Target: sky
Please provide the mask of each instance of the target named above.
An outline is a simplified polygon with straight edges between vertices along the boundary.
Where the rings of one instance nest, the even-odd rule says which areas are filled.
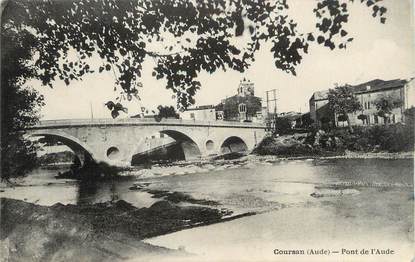
[[[296,68],[297,76],[293,76],[275,68],[270,48],[264,45],[262,49],[257,53],[255,62],[247,72],[241,73],[234,71],[218,71],[212,74],[203,72],[197,77],[203,86],[195,96],[196,105],[218,104],[225,97],[234,95],[241,79],[246,78],[255,83],[255,95],[264,98],[266,90],[277,89],[277,102],[278,112],[296,111],[307,112],[309,108],[308,101],[313,92],[330,88],[337,84],[357,84],[376,79],[390,80],[398,78],[405,79],[415,76],[415,59],[414,8],[411,0],[384,0],[384,4],[388,10],[386,15],[387,19],[386,24],[381,24],[378,19],[371,17],[371,10],[357,1],[350,8],[349,22],[345,27],[354,40],[346,49],[332,51],[327,48],[312,43],[307,54],[303,58],[303,62]],[[110,113],[104,105],[108,100],[112,100],[119,95],[114,90],[114,75],[110,72],[104,72],[100,74],[86,76],[83,81],[73,82],[67,87],[62,81],[55,81],[53,89],[43,86],[37,81],[32,81],[28,83],[44,95],[46,104],[41,111],[42,119],[99,118],[110,118]],[[175,105],[176,101],[173,97],[173,93],[165,88],[166,82],[162,80],[157,80],[151,75],[153,62],[150,58],[143,65],[142,82],[144,87],[139,90],[142,101],[134,100],[125,104],[130,111],[120,117],[127,117],[138,113],[143,106],[151,110],[160,105]],[[315,1],[309,0],[291,0],[289,12],[298,23],[300,30],[304,32],[313,31],[316,20],[312,12]]]

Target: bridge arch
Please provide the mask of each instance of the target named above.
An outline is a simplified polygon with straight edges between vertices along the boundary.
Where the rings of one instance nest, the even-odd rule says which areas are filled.
[[[193,139],[189,136],[182,132],[176,130],[172,130],[170,129],[168,130],[164,130],[158,131],[161,133],[167,135],[175,140],[180,143],[184,154],[185,159],[188,160],[200,158],[202,155],[201,150],[195,140]]]
[[[83,165],[86,161],[90,161],[94,160],[93,151],[84,143],[75,137],[72,136],[61,132],[47,132],[41,131],[43,132],[36,132],[28,134],[28,136],[34,138],[39,137],[43,137],[46,139],[50,138],[56,140],[54,141],[59,141],[70,148],[78,158],[81,162]]]
[[[146,163],[152,158],[151,154],[156,152],[156,159],[164,159],[164,156],[174,160],[189,160],[196,159],[202,156],[201,151],[198,145],[193,139],[183,132],[176,130],[168,130],[164,129],[162,130],[158,130],[152,133],[145,134],[140,139],[132,151],[131,156],[131,165],[138,165]],[[153,138],[162,139],[163,134],[171,139],[156,140],[152,143]],[[166,154],[166,156],[157,155],[158,154]]]
[[[241,138],[238,136],[232,136],[225,138],[221,144],[220,142],[220,153],[223,154],[239,152],[247,152],[248,150],[248,146],[246,142]]]

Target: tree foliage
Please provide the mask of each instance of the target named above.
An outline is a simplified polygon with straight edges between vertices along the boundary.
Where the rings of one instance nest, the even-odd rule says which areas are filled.
[[[368,118],[368,116],[363,114],[361,114],[356,117],[363,122]]]
[[[165,106],[159,105],[157,108],[159,112],[158,113],[157,118],[161,120],[163,118],[174,118],[178,119],[179,118],[179,114],[177,113],[175,108],[172,106]]]
[[[347,121],[347,116],[343,114],[342,114],[338,116],[337,120],[341,122]]]
[[[301,119],[301,123],[299,127],[302,128],[310,128],[314,122],[314,121],[311,117],[310,113],[309,112],[307,113],[302,115]]]
[[[158,79],[165,79],[167,88],[175,92],[179,107],[186,107],[194,103],[194,95],[201,85],[197,78],[201,71],[212,73],[218,70],[236,70],[243,73],[255,60],[255,53],[266,42],[270,42],[276,68],[295,74],[295,68],[301,61],[311,42],[316,42],[329,48],[346,48],[347,44],[353,40],[344,28],[349,16],[348,6],[355,0],[318,0],[313,11],[317,19],[316,32],[301,32],[297,24],[287,13],[288,0],[266,1],[242,0],[212,0],[200,1],[178,0],[143,0],[139,1],[117,0],[73,0],[69,1],[49,0],[14,0],[8,2],[2,20],[4,29],[29,30],[35,38],[37,76],[46,85],[52,85],[54,80],[61,79],[67,84],[74,80],[80,80],[87,73],[112,71],[115,78],[115,89],[119,89],[131,96],[139,96],[137,87],[141,84],[142,65],[146,58],[153,58],[155,63],[152,74]],[[380,21],[384,24],[386,8],[378,4],[381,0],[359,0],[372,9],[373,17],[380,17]],[[96,56],[103,63],[95,69],[89,61]],[[247,45],[239,46],[237,37],[243,35]],[[71,58],[70,53],[75,53],[76,59]]]
[[[348,114],[353,113],[357,111],[363,109],[360,103],[354,94],[352,90],[351,86],[347,85],[337,86],[337,87],[333,89],[329,89],[328,98],[329,102],[329,106],[333,112],[339,115],[338,118],[339,121],[347,121],[350,131],[353,131]]]
[[[35,166],[36,154],[36,145],[30,141],[25,139],[23,129],[35,124],[38,120],[38,108],[43,105],[43,97],[31,88],[25,86],[26,80],[34,76],[36,71],[31,67],[27,66],[27,62],[31,59],[32,53],[31,47],[34,40],[32,34],[24,31],[18,34],[14,31],[10,30],[1,30],[1,37],[1,108],[1,178],[7,180],[12,177],[20,176],[26,173]]]
[[[376,107],[378,116],[384,118],[384,122],[385,124],[389,123],[389,119],[393,109],[402,106],[402,102],[399,98],[391,96],[383,96],[379,98],[374,102],[374,103]]]
[[[275,133],[282,135],[290,133],[292,130],[292,126],[291,121],[289,118],[283,117],[276,117],[275,120]]]
[[[119,116],[119,112],[121,111],[125,113],[128,113],[128,109],[123,106],[120,102],[115,103],[112,101],[108,101],[105,105],[111,112],[112,119],[113,118],[115,118]]]

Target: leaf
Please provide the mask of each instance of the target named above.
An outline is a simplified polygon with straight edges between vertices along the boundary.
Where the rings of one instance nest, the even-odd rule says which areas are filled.
[[[255,29],[251,24],[248,28],[249,28],[249,31],[251,35],[254,33]]]
[[[314,41],[315,39],[312,33],[309,33],[307,39],[309,41]]]
[[[235,47],[233,46],[229,46],[229,49],[233,55],[239,55],[241,51]]]
[[[242,18],[241,13],[238,13],[235,18],[236,29],[235,30],[235,36],[241,36],[243,34],[244,30],[244,22]]]
[[[114,102],[110,101],[109,101],[105,104],[109,110],[112,110],[114,107],[115,106]]]
[[[366,3],[368,7],[372,6],[374,3],[372,0],[367,0],[367,3]]]
[[[119,112],[115,110],[112,110],[111,113],[112,118],[114,119],[118,117],[119,116]]]
[[[111,68],[110,64],[107,64],[105,67],[106,70],[109,71],[111,70]]]
[[[104,67],[100,66],[99,69],[99,73],[103,73],[102,72],[104,69]]]

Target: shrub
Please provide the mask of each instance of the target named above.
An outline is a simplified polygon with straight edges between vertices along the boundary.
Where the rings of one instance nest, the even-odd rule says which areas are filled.
[[[277,117],[275,121],[275,132],[278,134],[288,134],[292,132],[292,129],[291,122],[288,118],[278,117]]]
[[[409,124],[405,125],[401,124],[395,124],[397,125],[383,126],[361,127],[356,127],[353,134],[344,131],[336,130],[335,135],[339,137],[344,143],[347,149],[357,151],[371,151],[379,149],[380,150],[391,152],[407,151],[414,150],[414,128],[413,124]]]

